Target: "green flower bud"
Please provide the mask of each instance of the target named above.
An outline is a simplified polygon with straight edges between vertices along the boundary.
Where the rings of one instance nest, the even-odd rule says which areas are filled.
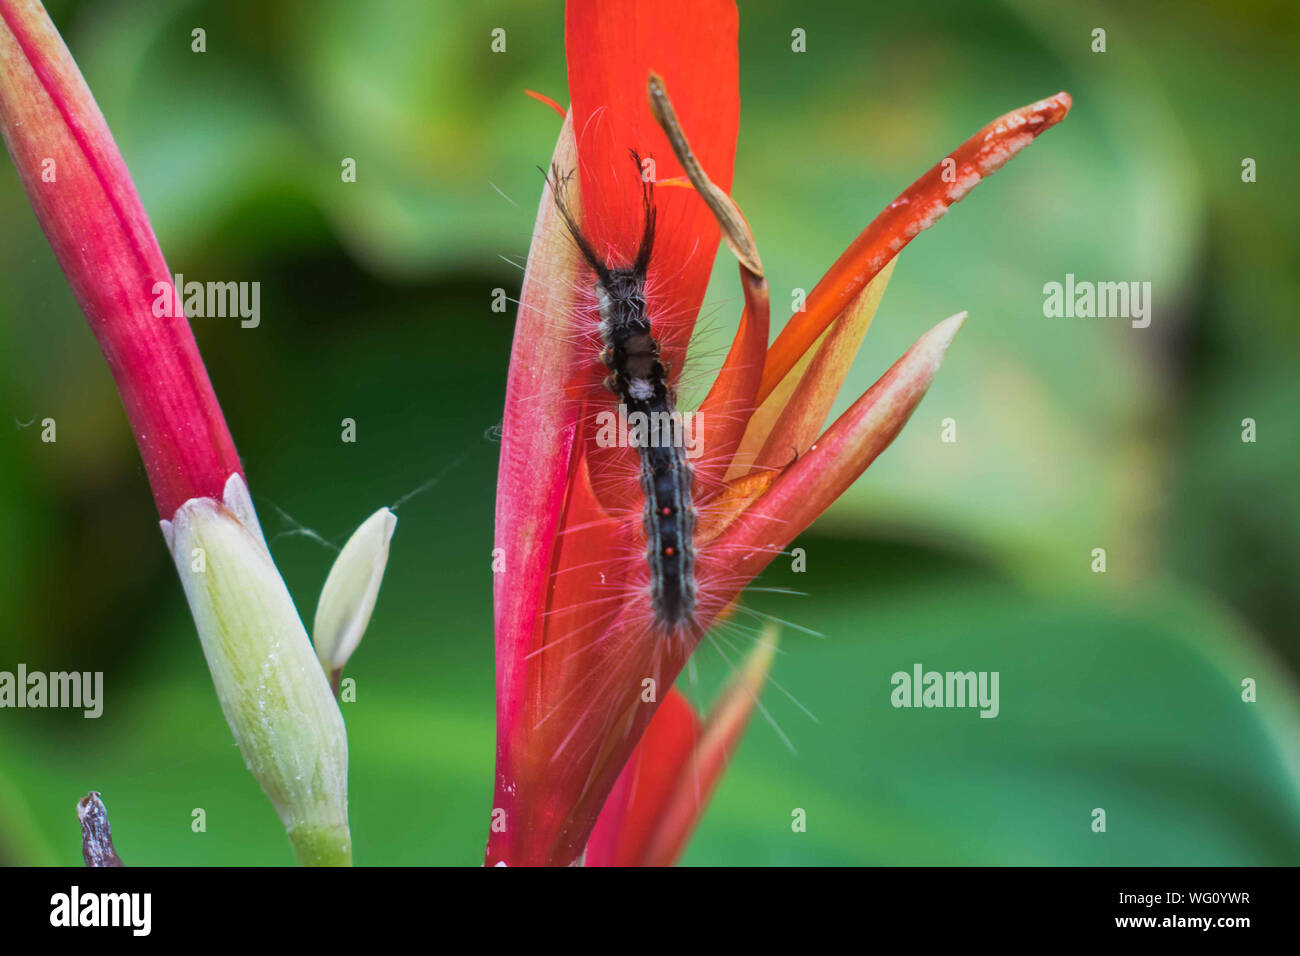
[[[351,845],[347,819],[347,740],[342,716],[318,664],[291,598],[264,544],[242,477],[230,476],[222,503],[210,498],[190,498],[162,527],[185,591],[224,714],[247,765],[278,812],[301,863],[305,865],[350,865]]]

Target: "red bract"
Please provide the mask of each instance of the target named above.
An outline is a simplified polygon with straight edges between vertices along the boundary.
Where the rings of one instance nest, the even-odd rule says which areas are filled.
[[[87,85],[60,37],[37,0],[0,0],[0,127],[35,212],[112,371],[145,465],[160,516],[169,520],[184,501],[201,496],[221,500],[229,476],[244,473],[179,299],[166,318],[153,315],[160,288],[172,289],[172,279],[131,177]]]
[[[649,612],[635,449],[598,445],[594,412],[611,408],[591,307],[592,275],[566,233],[549,191],[542,198],[521,296],[504,413],[496,518],[496,636],[498,727],[495,803],[486,859],[489,864],[564,865],[578,861],[623,767],[692,650],[752,579],[853,482],[898,433],[922,397],[965,314],[954,316],[931,329],[824,433],[823,424],[876,307],[897,251],[1024,145],[1064,116],[1071,101],[1063,94],[1006,115],[957,150],[895,200],[841,257],[769,350],[767,288],[756,262],[740,269],[746,306],[736,338],[699,413],[704,455],[695,468],[698,624],[687,633],[662,634]],[[735,6],[730,0],[569,2],[566,38],[572,105],[553,158],[560,176],[577,171],[566,197],[599,255],[617,263],[631,258],[642,229],[641,182],[628,153],[652,160],[659,228],[647,285],[648,312],[674,381],[680,372],[720,234],[701,190],[666,185],[684,172],[646,102],[648,78],[657,73],[703,171],[722,191],[729,191],[738,116]],[[665,836],[653,859],[668,861],[681,847]]]
[[[587,866],[670,866],[680,857],[751,717],[775,653],[776,628],[769,629],[702,720],[676,687],[667,695],[624,768],[599,817],[588,844],[585,860]]]

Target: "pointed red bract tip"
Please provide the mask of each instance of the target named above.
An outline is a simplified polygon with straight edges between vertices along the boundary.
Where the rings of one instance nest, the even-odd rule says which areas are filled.
[[[635,866],[643,861],[691,755],[702,734],[700,722],[691,706],[676,688],[671,688],[623,770],[601,813],[588,845],[585,860],[587,866]]]
[[[587,866],[671,866],[681,857],[691,834],[704,815],[710,799],[742,737],[770,671],[779,640],[778,628],[769,624],[702,720],[678,690],[671,689],[623,770],[602,811],[587,848]]]

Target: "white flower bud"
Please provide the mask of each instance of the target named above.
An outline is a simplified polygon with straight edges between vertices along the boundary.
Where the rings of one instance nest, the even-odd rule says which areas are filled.
[[[381,508],[360,525],[346,543],[328,574],[318,603],[313,628],[313,637],[317,655],[327,675],[335,680],[361,641],[374,609],[388,558],[389,546],[397,520],[389,509]]]

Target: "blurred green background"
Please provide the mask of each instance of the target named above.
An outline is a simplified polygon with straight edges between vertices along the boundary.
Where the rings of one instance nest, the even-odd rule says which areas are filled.
[[[904,252],[843,399],[855,397],[929,325],[962,308],[972,316],[910,426],[841,503],[802,538],[808,572],[775,567],[758,583],[807,595],[754,594],[750,605],[825,636],[787,630],[773,676],[818,722],[772,687],[764,701],[797,753],[757,717],[687,854],[687,864],[1300,864],[1297,694],[1300,543],[1296,201],[1298,9],[1294,3],[844,2],[741,4],[742,123],[734,193],[756,230],[778,317],[901,188],[998,113],[1066,88],[1076,99],[1073,114]],[[567,100],[560,2],[69,0],[48,4],[112,126],[173,269],[192,278],[260,281],[262,325],[196,318],[194,328],[238,445],[275,557],[308,621],[334,552],[292,529],[301,523],[338,546],[368,513],[441,475],[435,486],[402,504],[383,594],[353,666],[359,698],[344,708],[351,740],[351,816],[358,864],[479,864],[491,802],[494,709],[489,555],[499,420],[514,316],[490,310],[494,288],[517,294],[545,163],[559,127],[554,113],[522,95],[527,87]],[[60,711],[0,711],[0,862],[80,864],[77,797],[100,789],[127,864],[290,864],[290,847],[227,731],[162,537],[141,464],[107,370],[6,160],[0,163],[0,443],[0,669],[103,670],[107,703],[99,721]],[[919,662],[929,669],[1000,671],[1001,712],[893,710],[888,677]],[[1153,282],[1153,323],[1043,317],[1042,285],[1070,272],[1082,279]],[[705,309],[693,382],[704,384],[739,314],[734,266],[723,254]],[[705,706],[741,648],[732,639],[699,652],[684,688]],[[56,418],[58,443],[41,443],[39,419]],[[358,182],[340,183],[341,158],[357,159]],[[1092,548],[1107,548],[1108,573],[1090,572]],[[343,417],[357,420],[358,442],[339,442]],[[507,30],[507,53],[489,51],[492,28]],[[1241,182],[1242,158],[1258,161],[1258,183]],[[1089,830],[1094,807],[1108,811],[1106,834]],[[959,441],[940,443],[940,421],[952,417]],[[190,52],[193,28],[207,30],[207,53]],[[807,833],[790,832],[794,807],[807,810]],[[1240,700],[1245,677],[1258,681],[1258,703]],[[793,28],[807,31],[807,53],[790,51]],[[1257,420],[1258,442],[1240,440],[1245,417]],[[1095,27],[1107,30],[1107,52],[1091,52]],[[191,832],[191,810],[202,807],[208,830]]]

